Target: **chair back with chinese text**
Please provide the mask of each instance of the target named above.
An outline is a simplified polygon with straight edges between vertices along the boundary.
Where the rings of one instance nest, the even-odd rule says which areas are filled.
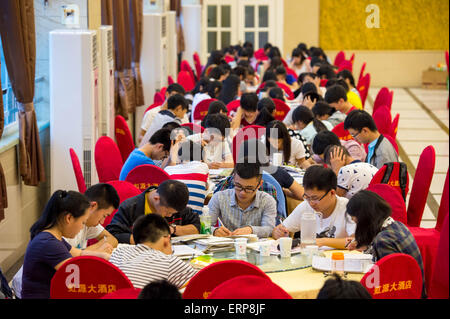
[[[143,164],[145,165],[140,165],[131,170],[127,176],[125,180],[129,182],[139,189],[142,192],[148,188],[152,186],[159,186],[163,181],[171,179],[170,177],[165,171],[158,167],[154,165],[148,164]]]

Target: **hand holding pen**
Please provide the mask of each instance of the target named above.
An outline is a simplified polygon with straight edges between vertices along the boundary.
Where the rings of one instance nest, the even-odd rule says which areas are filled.
[[[219,237],[224,237],[231,236],[231,233],[233,233],[224,226],[222,221],[218,217],[219,228],[218,228],[215,230],[213,235]]]

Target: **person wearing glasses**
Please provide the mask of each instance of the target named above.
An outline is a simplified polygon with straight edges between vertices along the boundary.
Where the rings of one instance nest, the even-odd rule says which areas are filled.
[[[389,140],[382,135],[378,130],[375,122],[370,114],[362,110],[355,110],[350,113],[345,120],[344,125],[344,129],[349,131],[350,135],[358,142],[362,144],[368,144],[368,153],[366,158],[366,162],[371,164],[380,169],[385,163],[392,162],[398,162],[398,155],[395,149]]]
[[[109,261],[120,269],[130,280],[135,288],[143,289],[148,283],[165,280],[179,289],[183,287],[197,272],[190,264],[184,262],[173,254],[171,243],[171,230],[169,225],[163,217],[156,214],[149,214],[138,218],[133,225],[133,235],[137,245],[122,245],[115,249],[110,257]]]
[[[277,204],[274,198],[270,195],[262,191],[258,190],[262,183],[262,171],[260,165],[247,160],[236,164],[234,171],[234,188],[215,193],[208,204],[211,217],[211,225],[215,225],[219,220],[219,227],[212,227],[213,236],[224,237],[234,235],[255,234],[260,238],[265,238],[270,236],[275,225],[277,213]]]
[[[289,236],[289,233],[295,233],[301,230],[301,218],[303,213],[307,211],[313,211],[322,213],[322,220],[317,230],[317,235],[316,244],[319,246],[325,246],[340,249],[345,249],[348,239],[354,237],[356,225],[355,223],[346,212],[347,198],[336,196],[337,182],[337,178],[335,173],[330,168],[326,168],[322,166],[315,165],[308,168],[305,173],[303,181],[304,190],[304,202],[297,206],[291,214],[280,224],[273,230],[272,237],[276,239]]]

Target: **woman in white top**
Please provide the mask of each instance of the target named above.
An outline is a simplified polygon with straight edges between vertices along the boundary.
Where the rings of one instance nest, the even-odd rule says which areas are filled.
[[[301,135],[305,138],[308,145],[312,145],[314,138],[319,132],[323,131],[332,130],[333,126],[329,122],[323,121],[323,122],[315,118],[313,113],[307,106],[299,105],[294,111],[292,116],[295,128]]]
[[[297,48],[293,50],[292,55],[291,63],[290,63],[289,67],[295,71],[297,75],[297,77],[301,74],[307,72],[312,72],[312,70],[310,64],[310,60],[305,57],[301,49]]]
[[[266,128],[266,146],[270,154],[277,152],[282,152],[283,156],[283,163],[290,165],[296,166],[304,169],[308,168],[310,164],[306,159],[306,152],[302,142],[297,139],[292,139],[290,135],[286,126],[280,121],[272,121]]]

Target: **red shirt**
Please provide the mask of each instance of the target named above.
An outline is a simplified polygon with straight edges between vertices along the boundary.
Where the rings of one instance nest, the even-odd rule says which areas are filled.
[[[358,109],[354,106],[352,106],[352,108],[345,114],[347,115],[351,112],[355,110],[356,110]]]

